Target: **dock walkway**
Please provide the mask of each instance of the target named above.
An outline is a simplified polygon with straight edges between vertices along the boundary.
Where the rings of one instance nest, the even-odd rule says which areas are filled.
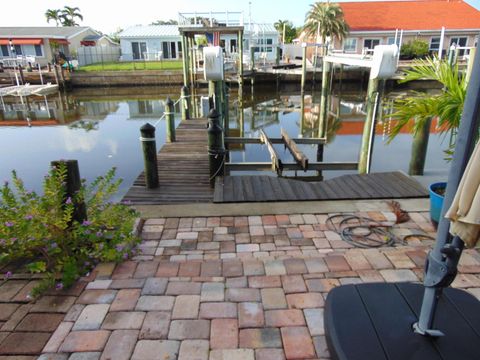
[[[187,203],[227,203],[293,201],[393,199],[429,197],[427,190],[414,179],[400,172],[375,173],[366,175],[345,175],[321,182],[307,182],[270,176],[227,176],[217,179],[214,191],[209,184],[209,167],[207,151],[207,142],[206,119],[194,119],[181,122],[176,130],[176,142],[164,144],[157,157],[159,180],[159,188],[147,190],[143,171],[138,177],[123,199],[134,205],[159,205]]]
[[[210,203],[213,199],[213,191],[209,184],[209,170],[207,148],[207,142],[206,119],[191,119],[180,123],[176,129],[176,142],[164,144],[157,156],[159,180],[159,187],[155,189],[146,189],[145,184],[144,172],[140,174],[122,200],[130,202],[134,205],[188,203]]]

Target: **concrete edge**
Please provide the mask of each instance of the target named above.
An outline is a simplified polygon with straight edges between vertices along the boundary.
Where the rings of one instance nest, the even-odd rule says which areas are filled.
[[[355,200],[315,201],[281,202],[245,203],[223,203],[219,204],[209,203],[166,205],[139,205],[133,206],[136,210],[140,212],[142,218],[183,217],[233,216],[266,215],[295,214],[301,214],[308,213],[319,214],[343,212],[376,211],[391,211],[388,202],[393,200],[398,201],[403,209],[410,212],[425,211],[429,211],[429,198],[412,198],[408,199]]]

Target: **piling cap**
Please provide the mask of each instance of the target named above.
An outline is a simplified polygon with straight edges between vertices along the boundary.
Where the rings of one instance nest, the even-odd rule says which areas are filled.
[[[209,111],[208,118],[218,118],[219,116],[219,114],[215,108],[214,108]]]
[[[140,129],[141,132],[145,134],[154,134],[155,132],[155,127],[149,123],[145,123]]]

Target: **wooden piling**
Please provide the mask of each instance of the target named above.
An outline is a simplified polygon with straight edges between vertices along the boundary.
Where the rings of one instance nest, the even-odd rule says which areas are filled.
[[[167,142],[174,142],[176,141],[175,132],[174,109],[174,103],[168,96],[165,104],[166,124]]]
[[[278,45],[276,48],[276,55],[275,64],[278,66],[280,63],[280,53],[281,49]]]
[[[413,137],[411,157],[409,165],[409,175],[424,175],[424,170],[427,151],[430,132],[430,128],[432,119],[429,118],[422,127],[421,127],[414,133]]]
[[[243,92],[243,78],[244,74],[243,65],[243,32],[241,29],[238,33],[238,44],[239,60],[238,79],[239,89],[239,93],[242,94]]]
[[[188,69],[189,71],[188,60],[188,48],[186,38],[183,34],[181,38],[182,50],[182,56],[183,74],[184,86],[188,86],[189,82],[189,76]]]
[[[362,138],[358,168],[359,173],[362,174],[369,173],[371,164],[371,159],[373,148],[373,143],[375,134],[376,116],[379,96],[378,89],[379,79],[370,79],[368,84],[367,97],[367,111]]]
[[[22,85],[25,84],[25,79],[22,66],[20,65],[18,65],[18,67],[21,83]]]
[[[328,117],[328,98],[330,89],[329,76],[329,72],[330,66],[329,62],[325,61],[325,56],[322,59],[323,64],[322,65],[322,81],[321,96],[319,114],[319,126],[318,137],[323,139],[326,135],[326,125]]]
[[[181,108],[182,120],[186,120],[190,119],[189,102],[189,91],[187,86],[183,86],[181,89],[181,97],[182,99],[180,103],[181,104]]]
[[[306,77],[306,68],[307,52],[307,48],[305,43],[303,43],[302,46],[302,67],[301,86],[301,94],[304,94],[305,81]]]
[[[155,137],[155,128],[152,124],[147,123],[140,128],[141,135],[140,140],[142,144],[143,155],[144,159],[144,166],[145,180],[146,188],[150,189],[157,188],[159,184],[158,172],[157,163],[157,155]]]
[[[66,166],[65,193],[65,199],[66,203],[69,197],[73,203],[74,209],[72,219],[81,223],[88,218],[87,217],[86,206],[82,199],[78,199],[77,195],[81,187],[81,180],[78,162],[77,160],[61,160],[57,161],[52,161],[51,164],[53,171],[56,171],[62,164]]]
[[[224,130],[225,136],[228,136],[229,130],[229,96],[230,98],[229,92],[229,88],[224,83],[223,90],[223,97],[224,117]]]
[[[53,66],[55,78],[57,85],[60,85],[60,78],[57,65],[56,64]]]
[[[52,71],[52,67],[50,62],[48,62],[47,65],[48,72],[51,72]]]
[[[253,72],[255,68],[255,47],[251,46],[250,49],[250,70]]]
[[[32,64],[33,63],[29,62],[28,61],[27,72],[33,72],[32,65]]]
[[[216,109],[212,109],[209,113],[208,118],[208,127],[207,131],[208,135],[208,157],[209,155],[210,186],[213,188],[215,184],[215,178],[224,175],[225,161],[225,155],[224,136],[222,127],[220,125],[220,118],[219,114]]]

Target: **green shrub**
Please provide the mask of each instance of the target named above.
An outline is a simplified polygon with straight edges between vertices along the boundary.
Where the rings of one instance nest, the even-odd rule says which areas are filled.
[[[72,198],[66,196],[66,182],[67,172],[65,163],[60,162],[57,168],[53,168],[44,178],[42,195],[27,190],[15,171],[12,171],[12,186],[6,181],[0,189],[0,267],[15,264],[21,267],[17,270],[43,274],[43,280],[31,295],[35,296],[54,285],[57,289],[72,285],[75,280],[89,271],[99,262],[121,261],[133,254],[135,245],[140,241],[132,232],[134,222],[137,215],[135,211],[123,204],[109,202],[110,197],[118,190],[121,180],[114,180],[116,169],[112,169],[104,176],[100,176],[87,187],[83,180],[81,188]],[[75,206],[83,202],[86,206],[88,219],[80,223],[73,218]],[[12,275],[10,271],[3,275],[8,278]]]
[[[418,39],[414,39],[416,40],[410,41],[402,45],[400,53],[401,57],[406,58],[420,58],[424,57],[428,55],[429,49],[429,44],[425,41]]]

